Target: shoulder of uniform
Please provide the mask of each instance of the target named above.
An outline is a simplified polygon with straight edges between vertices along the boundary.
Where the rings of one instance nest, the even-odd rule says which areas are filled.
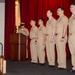
[[[75,15],[73,17],[75,20]]]
[[[53,22],[56,22],[56,20],[53,16]]]
[[[64,18],[68,19],[67,15],[66,17],[65,15]]]
[[[38,29],[37,25],[36,27],[35,25],[35,29]]]
[[[63,20],[68,20],[68,18],[69,17],[65,16],[64,15]]]
[[[43,27],[41,28],[46,28],[43,24]]]

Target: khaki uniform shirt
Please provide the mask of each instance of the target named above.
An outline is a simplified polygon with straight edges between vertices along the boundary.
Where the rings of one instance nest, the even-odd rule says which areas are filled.
[[[46,26],[46,34],[51,34],[52,36],[53,28],[56,28],[56,21],[53,17],[52,19],[47,21]]]
[[[75,33],[75,15],[72,15],[69,19],[69,33]]]
[[[27,28],[20,28],[19,31],[19,33],[21,33],[26,36],[29,36],[29,32]]]
[[[30,39],[37,39],[37,34],[38,28],[35,26],[31,28],[30,33]]]
[[[67,25],[68,25],[68,18],[64,15],[60,17],[59,17],[56,23],[56,33],[63,33],[64,26]]]
[[[38,38],[42,38],[43,40],[44,36],[45,34],[46,36],[46,27],[44,26],[40,27],[39,26],[37,38],[40,39]]]

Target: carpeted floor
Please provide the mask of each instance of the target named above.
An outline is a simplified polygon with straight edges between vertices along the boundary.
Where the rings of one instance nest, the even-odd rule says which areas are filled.
[[[11,61],[7,60],[7,73],[4,75],[75,75],[75,73],[70,73],[66,70],[56,70],[55,68],[51,68],[44,66],[37,65],[35,64],[31,64],[29,60],[23,61]],[[68,66],[67,69],[70,69],[71,67],[70,60],[67,61]],[[2,74],[1,73],[1,75],[2,75]]]

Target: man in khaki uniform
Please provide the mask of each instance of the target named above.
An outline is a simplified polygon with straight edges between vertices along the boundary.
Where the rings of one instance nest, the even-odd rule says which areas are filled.
[[[25,23],[22,23],[20,24],[19,33],[21,33],[26,36],[29,36],[29,32],[28,29],[24,27]]]
[[[68,40],[70,52],[71,54],[71,58],[72,66],[73,66],[71,70],[69,71],[71,72],[75,72],[75,4],[73,4],[70,6],[70,10],[72,14],[69,20],[69,40]]]
[[[38,63],[37,54],[37,33],[38,29],[36,25],[35,26],[36,22],[35,20],[31,20],[30,24],[32,27],[30,31],[30,38],[31,40],[30,45],[31,57],[32,60],[30,61],[33,63]]]
[[[38,48],[38,56],[39,62],[42,66],[45,62],[45,50],[44,52],[45,46],[45,42],[46,38],[45,40],[46,36],[46,29],[44,25],[44,19],[40,18],[38,22],[39,27],[38,32],[37,40]]]
[[[64,14],[64,8],[60,7],[57,9],[57,14],[59,17],[56,23],[56,41],[57,55],[58,67],[55,69],[66,69],[66,50],[64,49],[66,49],[67,35],[67,31],[68,19]]]
[[[52,13],[53,15],[53,11],[52,10],[48,10],[47,12],[47,16],[49,19],[46,24],[46,48],[47,56],[49,67],[54,67],[55,65],[55,35],[56,21],[54,17],[53,19]]]
[[[28,29],[24,27],[25,23],[21,23],[20,26],[19,31],[17,32],[21,33],[26,36],[26,58],[28,58],[28,39],[29,33]]]

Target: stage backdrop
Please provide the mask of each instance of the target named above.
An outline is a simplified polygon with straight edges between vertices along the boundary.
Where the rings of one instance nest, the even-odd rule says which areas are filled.
[[[1,48],[2,50],[2,48],[1,44],[0,43],[0,45],[0,56],[3,54],[4,56],[4,41],[5,31],[5,0],[0,0],[0,42],[1,43],[2,43],[3,45],[3,52],[2,52]]]
[[[29,25],[31,19],[35,19],[37,22],[40,17],[41,17],[45,19],[46,22],[47,20],[46,13],[48,9],[52,9],[54,11],[54,15],[53,15],[57,20],[58,17],[56,13],[57,9],[57,7],[61,6],[65,8],[65,15],[67,15],[67,17],[70,17],[70,13],[69,9],[70,3],[72,3],[73,0],[20,0],[21,7],[20,5],[21,9],[20,7],[21,11],[21,21],[24,22],[25,22],[25,26],[30,30],[31,27],[30,24]],[[5,38],[5,54],[6,58],[10,58],[9,55],[9,50],[10,52],[9,45],[9,38],[10,34],[14,32],[15,20],[15,0],[6,0],[6,21],[5,22],[6,26],[6,30],[4,31],[6,31],[5,35],[6,33]],[[66,50],[67,56],[68,57],[70,57],[68,46],[67,46]],[[29,47],[31,46],[28,46],[29,56],[30,59],[30,48]]]
[[[9,50],[10,52],[9,42],[10,34],[14,32],[15,20],[15,0],[5,0],[5,56],[6,58],[10,58],[10,57],[9,54],[10,56]]]
[[[54,15],[53,15],[57,20],[58,17],[56,11],[57,13],[57,7],[59,7],[60,6],[65,8],[65,14],[69,19],[70,15],[69,7],[70,5],[70,1],[68,0],[20,0],[21,8],[21,21],[24,22],[25,22],[25,26],[30,30],[31,26],[30,28],[30,24],[29,24],[31,19],[36,19],[34,20],[38,21],[38,19],[42,17],[43,18],[44,18],[46,23],[47,19],[46,14],[47,10],[49,10],[50,9],[54,11]],[[68,44],[66,49],[67,57],[70,57],[69,49],[68,48]],[[28,46],[29,50],[29,58],[30,56],[30,49]],[[46,24],[45,23],[45,25],[46,25]],[[38,26],[38,25],[37,24],[37,26]]]

